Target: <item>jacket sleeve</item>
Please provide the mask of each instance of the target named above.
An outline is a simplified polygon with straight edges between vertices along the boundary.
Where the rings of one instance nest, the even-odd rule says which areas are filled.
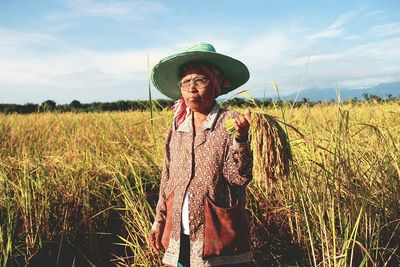
[[[250,147],[249,141],[242,143],[237,142],[233,136],[227,143],[226,154],[225,160],[223,168],[223,176],[227,179],[229,183],[236,185],[242,186],[246,186],[252,179],[253,156]]]
[[[166,215],[166,188],[168,183],[169,177],[170,152],[170,142],[172,134],[172,126],[169,130],[168,135],[165,141],[165,155],[162,172],[161,177],[159,195],[158,203],[157,203],[155,216],[154,221],[152,226],[152,230],[159,230],[164,227]]]

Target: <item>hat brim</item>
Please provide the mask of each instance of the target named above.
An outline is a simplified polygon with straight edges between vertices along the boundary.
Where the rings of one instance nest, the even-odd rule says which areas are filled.
[[[221,88],[221,95],[229,92],[239,87],[248,81],[250,75],[247,67],[241,62],[228,56],[214,52],[198,51],[189,51],[173,55],[162,60],[153,68],[151,78],[154,85],[159,91],[168,97],[175,100],[179,99],[181,96],[181,92],[178,84],[180,80],[179,73],[181,66],[182,66],[190,62],[194,62],[198,61],[211,63],[216,66],[230,83],[230,87]]]

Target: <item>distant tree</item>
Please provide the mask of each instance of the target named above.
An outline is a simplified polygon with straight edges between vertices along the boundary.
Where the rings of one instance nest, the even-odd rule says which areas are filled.
[[[45,101],[41,104],[40,109],[45,112],[50,111],[54,111],[56,109],[56,105],[57,106],[55,101],[51,100],[47,100]]]
[[[392,94],[388,94],[387,97],[387,101],[390,101],[391,102],[396,100],[396,96],[395,98]]]
[[[241,107],[245,106],[246,102],[246,100],[242,98],[234,97],[236,98],[233,98],[227,101],[228,104],[229,102],[229,105]]]
[[[282,106],[283,108],[284,103],[285,102],[281,99],[280,99],[276,101],[276,106],[281,108]]]
[[[291,108],[293,106],[294,102],[294,101],[290,99],[285,101],[285,106],[289,108]]]
[[[39,107],[38,104],[28,103],[24,104],[26,105],[21,106],[21,109],[19,113],[25,114],[38,112],[39,111]]]
[[[246,101],[242,98],[238,98],[236,97],[234,98],[228,99],[223,101],[221,104],[223,107],[235,106],[236,107],[242,107],[244,106]]]
[[[81,104],[78,100],[73,100],[69,105],[70,109],[76,111],[80,109],[82,105]]]
[[[272,98],[264,98],[262,103],[263,107],[271,107],[273,102]]]
[[[364,100],[369,101],[370,99],[370,95],[367,93],[363,93],[362,95],[364,99]]]
[[[103,111],[103,103],[101,102],[91,102],[93,103],[89,104],[88,109],[88,111],[97,112]]]
[[[382,102],[382,98],[376,95],[365,93],[363,95],[366,101],[371,102]]]
[[[259,107],[262,106],[263,102],[262,100],[258,99],[254,99],[254,101],[255,105]],[[250,101],[248,101],[248,105],[252,105],[252,102]]]
[[[129,102],[127,101],[119,100],[121,101],[114,102],[113,108],[112,108],[113,110],[124,111],[129,110],[131,106]]]
[[[15,104],[6,104],[2,105],[2,112],[6,114],[14,113],[17,112],[17,105]]]
[[[159,99],[157,100],[153,100],[153,103],[154,101],[156,107],[159,109],[164,109],[170,107],[174,104],[174,101],[173,100]]]

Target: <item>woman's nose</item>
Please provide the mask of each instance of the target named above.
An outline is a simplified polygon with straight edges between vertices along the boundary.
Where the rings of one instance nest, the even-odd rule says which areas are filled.
[[[191,92],[192,90],[197,91],[197,88],[194,82],[192,80],[189,85],[188,92]]]

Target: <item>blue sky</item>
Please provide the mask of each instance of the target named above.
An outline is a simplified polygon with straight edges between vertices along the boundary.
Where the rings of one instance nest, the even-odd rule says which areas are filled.
[[[148,70],[147,55],[152,66],[165,56],[181,51],[192,44],[201,41],[212,43],[218,52],[232,56],[244,62],[250,70],[251,78],[242,88],[250,90],[250,94],[254,97],[275,94],[270,81],[278,82],[281,95],[295,92],[300,88],[327,87],[366,88],[378,84],[400,80],[400,0],[362,1],[254,1],[248,0],[180,1],[92,0],[0,0],[0,103],[40,103],[50,98],[58,103],[68,103],[75,99],[84,102],[147,99]],[[159,98],[163,97],[152,87],[153,95]]]

